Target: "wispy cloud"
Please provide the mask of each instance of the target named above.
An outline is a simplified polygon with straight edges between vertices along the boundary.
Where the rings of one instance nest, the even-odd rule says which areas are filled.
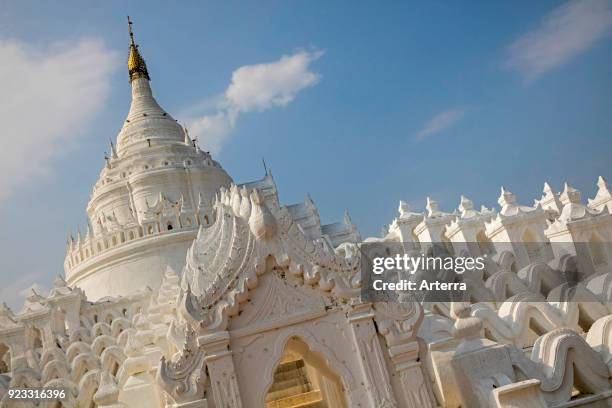
[[[248,112],[261,112],[272,108],[285,106],[295,99],[299,92],[318,83],[320,76],[311,71],[311,63],[321,57],[323,53],[319,51],[299,51],[291,55],[282,56],[279,60],[273,62],[240,67],[233,72],[231,82],[223,95],[212,98],[196,106],[208,108],[214,103],[214,110],[197,115],[198,109],[190,108],[181,115],[189,128],[192,136],[197,136],[202,146],[215,153],[219,151],[233,129],[240,114]]]
[[[110,75],[117,59],[115,53],[109,50],[99,41],[87,40],[50,46],[45,53],[21,42],[0,39],[0,88],[4,97],[0,98],[0,121],[2,128],[2,159],[0,163],[0,200],[6,199],[14,190],[38,177],[44,176],[51,168],[51,159],[66,151],[77,139],[85,134],[86,125],[104,105],[106,97],[110,90]]]
[[[448,129],[461,120],[465,116],[466,112],[465,108],[458,107],[447,110],[436,115],[426,123],[424,127],[416,134],[415,138],[417,141],[442,132]]]
[[[547,15],[536,29],[525,34],[508,47],[508,58],[506,62],[507,66],[520,72],[527,81],[533,81],[545,73],[571,60],[586,50],[598,40],[610,34],[612,30],[612,2],[608,0],[572,0],[555,9]]]

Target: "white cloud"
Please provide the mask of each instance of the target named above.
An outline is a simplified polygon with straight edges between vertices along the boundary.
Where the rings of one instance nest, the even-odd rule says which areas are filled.
[[[538,28],[524,35],[508,47],[508,59],[505,65],[519,71],[527,81],[533,81],[546,72],[567,62],[586,50],[594,43],[611,32],[612,26],[612,2],[608,0],[572,0],[555,9],[545,17]]]
[[[445,131],[464,117],[466,112],[466,108],[453,108],[440,113],[427,122],[423,129],[418,132],[415,137],[416,140],[421,140],[425,138]]]
[[[197,105],[208,108],[213,101],[215,104],[214,112],[206,115],[195,115],[195,110],[191,108],[179,116],[187,116],[184,120],[189,128],[191,135],[197,137],[203,147],[215,153],[219,152],[223,144],[233,129],[238,118],[241,113],[256,111],[260,112],[276,107],[283,107],[293,101],[299,92],[318,83],[320,76],[310,70],[310,64],[322,56],[322,51],[299,51],[291,55],[282,56],[279,60],[269,63],[243,66],[233,72],[230,84],[223,95],[208,100]]]
[[[280,60],[270,63],[244,66],[234,71],[230,85],[225,93],[227,100],[232,107],[242,112],[266,110],[274,106],[285,106],[294,99],[298,92],[317,83],[320,76],[308,70],[310,63],[320,57],[323,53],[319,52],[313,53],[302,51],[289,56],[283,56]]]
[[[38,177],[44,176],[51,168],[51,161],[72,145],[80,137],[86,134],[86,125],[103,106],[110,89],[110,75],[116,59],[115,53],[105,48],[101,42],[94,40],[82,40],[77,42],[51,45],[45,53],[17,40],[0,40],[0,86],[3,96],[0,100],[0,121],[2,129],[2,159],[0,163],[0,200],[6,199],[14,190]]]

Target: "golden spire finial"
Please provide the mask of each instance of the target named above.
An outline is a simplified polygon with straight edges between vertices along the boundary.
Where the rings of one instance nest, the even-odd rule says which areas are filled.
[[[128,23],[128,29],[130,37],[130,51],[128,59],[128,67],[130,82],[137,78],[143,77],[150,81],[150,78],[148,72],[145,61],[139,53],[138,46],[135,42],[132,27],[132,22],[129,16],[127,17]]]

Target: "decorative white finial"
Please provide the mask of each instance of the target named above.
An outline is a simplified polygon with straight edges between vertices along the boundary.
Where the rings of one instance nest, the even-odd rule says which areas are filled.
[[[502,208],[514,205],[516,204],[516,197],[513,193],[506,189],[502,186],[501,189],[501,193],[499,198],[498,201],[499,204]]]
[[[435,216],[440,214],[440,213],[437,201],[434,200],[427,196],[426,201],[426,209],[428,212],[428,216],[431,217]]]
[[[409,204],[406,202],[402,200],[400,200],[398,210],[400,217],[404,215],[409,213],[411,209]]]
[[[465,213],[466,211],[473,210],[474,206],[473,202],[469,199],[463,195],[461,195],[460,202],[458,209],[461,211],[459,212]]]
[[[571,186],[566,182],[564,185],[564,190],[560,197],[561,203],[565,205],[569,203],[579,204],[581,201],[581,192]]]
[[[544,184],[543,191],[544,193],[548,193],[553,194],[555,193],[554,189],[547,183],[549,182],[545,182]]]
[[[588,199],[589,207],[600,211],[607,207],[608,212],[612,214],[612,192],[609,187],[606,180],[600,175],[597,182],[598,190],[596,196],[592,199]]]
[[[598,178],[597,185],[600,189],[604,189],[609,190],[607,183],[607,182],[603,176],[599,176]]]

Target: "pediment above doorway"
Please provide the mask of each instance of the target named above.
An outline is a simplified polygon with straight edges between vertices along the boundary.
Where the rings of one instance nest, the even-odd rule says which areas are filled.
[[[250,292],[250,300],[241,305],[243,308],[238,316],[232,317],[230,325],[231,336],[240,336],[278,328],[318,317],[326,313],[326,300],[318,291],[292,283],[277,273],[273,272],[262,276],[260,285],[254,290]]]

